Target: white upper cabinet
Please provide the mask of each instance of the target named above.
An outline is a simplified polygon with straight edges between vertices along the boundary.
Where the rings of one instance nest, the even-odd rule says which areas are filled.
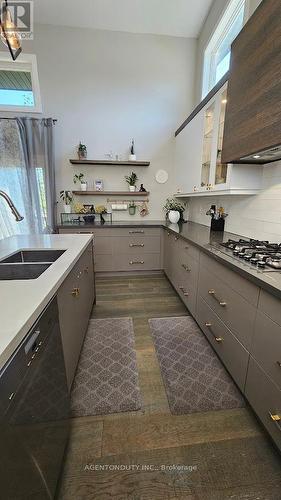
[[[175,171],[177,191],[176,195],[180,197],[189,196],[204,196],[229,194],[246,195],[256,194],[261,189],[262,169],[259,165],[231,164],[222,164],[221,159],[227,97],[227,82],[219,90],[207,103],[188,123],[176,137]]]

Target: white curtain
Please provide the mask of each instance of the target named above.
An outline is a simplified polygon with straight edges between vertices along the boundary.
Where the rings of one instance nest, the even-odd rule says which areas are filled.
[[[54,166],[53,161],[48,162],[48,156],[42,153],[44,141],[41,141],[42,147],[38,147],[37,135],[32,133],[32,128],[38,131],[41,127],[43,137],[46,130],[47,138],[52,134],[46,125],[44,120],[27,119],[26,124],[24,119],[0,119],[0,189],[4,191],[10,196],[24,220],[17,224],[6,202],[0,196],[0,239],[17,234],[41,233],[53,230],[54,221],[52,217],[54,200],[48,211],[49,192],[50,186],[47,174],[49,166],[54,173]],[[54,177],[52,182],[52,194],[54,191]],[[45,163],[42,158],[47,159]]]

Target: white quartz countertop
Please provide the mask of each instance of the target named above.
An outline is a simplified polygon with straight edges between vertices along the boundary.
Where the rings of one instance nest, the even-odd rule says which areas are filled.
[[[16,349],[60,286],[90,242],[93,238],[90,234],[85,235],[67,234],[65,235],[38,235],[16,236],[0,240],[0,260],[20,250],[53,249],[61,249],[66,250],[62,256],[56,261],[42,274],[37,279],[27,280],[0,280],[0,370],[4,365]]]

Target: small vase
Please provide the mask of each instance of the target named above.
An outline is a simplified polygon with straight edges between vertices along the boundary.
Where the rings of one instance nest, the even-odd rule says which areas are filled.
[[[81,191],[86,191],[87,189],[87,184],[88,183],[84,182],[80,184]]]
[[[129,215],[130,215],[134,216],[136,212],[136,206],[129,206]]]
[[[137,159],[135,154],[130,154],[129,157],[129,161],[136,161],[136,159]]]
[[[180,219],[180,213],[179,211],[171,210],[170,210],[168,215],[170,222],[176,224]]]
[[[71,205],[68,205],[64,204],[64,213],[69,213],[67,214],[71,213]]]
[[[136,190],[136,186],[131,186],[130,184],[129,189],[130,192],[135,192]]]
[[[79,151],[78,149],[78,156],[79,160],[82,160],[87,159],[87,151]]]

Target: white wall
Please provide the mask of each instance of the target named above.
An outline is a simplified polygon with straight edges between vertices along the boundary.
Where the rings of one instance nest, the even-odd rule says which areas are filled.
[[[210,217],[205,215],[208,208],[213,204],[224,207],[229,216],[226,220],[226,230],[232,232],[245,236],[279,242],[281,241],[281,161],[265,165],[263,168],[263,189],[260,194],[253,196],[218,196],[193,199],[189,199],[188,219],[206,225],[210,225]]]
[[[135,137],[138,159],[152,160],[150,168],[136,168],[139,179],[151,193],[149,206],[151,219],[163,218],[162,206],[167,196],[174,192],[173,159],[174,131],[191,111],[193,105],[196,40],[152,35],[138,35],[116,32],[37,25],[35,31],[34,42],[27,42],[24,47],[26,52],[35,53],[37,57],[44,115],[57,118],[56,137],[57,190],[74,188],[72,180],[74,172],[83,172],[92,188],[95,178],[103,178],[105,190],[127,190],[124,177],[130,170],[126,167],[99,167],[73,168],[67,160],[76,156],[75,149],[80,139],[88,146],[88,158],[105,159],[105,154],[111,150],[127,159],[130,138]],[[164,185],[157,184],[154,178],[155,173],[160,167],[169,171],[170,181]],[[104,203],[107,199],[84,197],[84,203],[94,202]],[[113,217],[126,219],[130,217],[127,212],[119,212]],[[135,218],[140,218],[138,213]]]

